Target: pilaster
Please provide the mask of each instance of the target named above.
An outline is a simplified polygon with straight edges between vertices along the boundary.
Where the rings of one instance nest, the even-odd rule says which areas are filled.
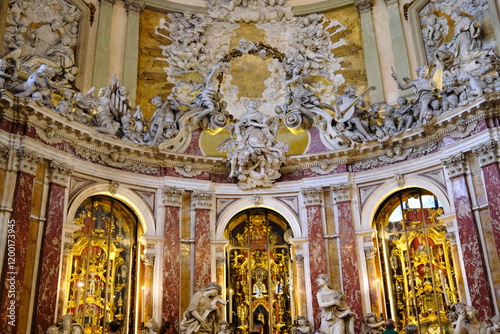
[[[210,234],[210,210],[212,206],[213,192],[195,190],[192,194],[192,206],[195,212],[195,252],[194,275],[194,291],[197,291],[206,286],[211,280]]]
[[[116,0],[101,0],[100,5],[97,33],[96,49],[95,53],[93,77],[93,86],[95,86],[97,90],[107,85],[109,80],[108,75],[110,53],[109,55],[109,48],[111,37],[111,27],[112,13]]]

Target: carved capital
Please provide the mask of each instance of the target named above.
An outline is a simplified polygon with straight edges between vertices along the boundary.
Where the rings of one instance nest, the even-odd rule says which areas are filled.
[[[27,151],[21,148],[17,151],[18,159],[18,163],[17,165],[18,169],[25,173],[33,175],[35,175],[38,164],[42,161],[41,157],[37,156],[35,153]]]
[[[9,158],[10,154],[10,150],[8,148],[1,146],[0,147],[0,168],[3,169],[7,167],[7,165]]]
[[[457,243],[456,236],[455,232],[449,232],[445,233],[445,236],[447,240],[449,240],[451,245],[456,245]]]
[[[300,190],[304,198],[304,203],[306,206],[317,205],[321,205],[322,203],[322,188],[320,187],[312,187],[308,188],[304,188]]]
[[[225,264],[226,260],[226,258],[222,256],[220,256],[216,258],[216,267],[219,268],[223,268]]]
[[[120,185],[120,183],[118,181],[114,180],[113,179],[110,183],[110,193],[114,195],[115,195]]]
[[[474,148],[473,147],[473,152],[477,157],[479,160],[480,166],[483,167],[497,162],[497,144],[495,141],[491,141],[487,143],[484,143]]]
[[[182,203],[182,196],[185,192],[184,189],[177,188],[175,187],[171,187],[165,186],[163,189],[164,201],[164,205],[167,206],[180,207]]]
[[[203,191],[194,190],[192,194],[192,205],[194,209],[211,209],[212,204],[213,192]]]
[[[365,255],[366,259],[374,259],[376,254],[376,252],[374,246],[368,246],[364,248]]]
[[[147,253],[142,255],[141,254],[141,258],[144,263],[144,264],[146,267],[150,267],[154,266],[154,263],[155,255],[150,253]]]
[[[51,183],[55,183],[57,184],[65,187],[68,183],[68,181],[74,169],[70,166],[64,163],[59,163],[55,161],[51,161],[49,167],[49,179]]]
[[[354,3],[354,4],[356,8],[360,13],[364,13],[367,12],[371,10],[373,6],[374,0],[355,0]]]
[[[296,265],[301,266],[305,265],[304,264],[304,256],[302,255],[296,255],[294,256],[294,260],[296,264]]]
[[[69,256],[70,252],[71,252],[75,244],[71,242],[65,242],[64,245],[63,252],[63,256]]]
[[[466,170],[465,161],[466,163],[466,158],[464,154],[460,153],[461,154],[444,159],[441,160],[443,165],[448,173],[449,177],[455,177],[464,174]]]
[[[337,203],[351,200],[351,189],[352,189],[350,184],[339,184],[337,185],[333,185],[330,187],[332,192],[333,192],[334,198]]]
[[[143,0],[125,0],[125,2],[128,13],[133,13],[140,14],[143,12],[145,5],[145,1]]]

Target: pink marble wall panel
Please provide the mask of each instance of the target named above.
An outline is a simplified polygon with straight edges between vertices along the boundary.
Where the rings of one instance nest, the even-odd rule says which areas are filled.
[[[457,227],[460,241],[464,264],[466,281],[468,288],[472,305],[479,311],[478,319],[489,319],[493,316],[492,303],[488,286],[485,268],[483,261],[481,249],[482,249],[478,234],[465,177],[462,175],[450,179],[452,185],[452,189],[456,213]]]
[[[211,274],[210,241],[210,209],[196,209],[195,238],[195,261],[194,284],[194,292],[198,291],[211,281]]]
[[[178,328],[179,319],[180,281],[180,207],[166,206],[165,211],[163,261],[163,279],[162,310],[162,321],[168,321],[172,323]]]
[[[50,326],[54,324],[54,314],[57,307],[57,297],[58,287],[57,283],[59,278],[60,258],[62,243],[62,232],[64,212],[65,191],[65,187],[54,183],[50,183],[47,213],[47,219],[45,223],[44,230],[43,243],[40,256],[41,262],[37,292],[35,298],[36,312],[32,332],[34,333],[42,330],[44,333]]]
[[[11,217],[15,222],[12,235],[15,235],[14,244],[10,243],[14,248],[14,255],[12,258],[8,253],[9,249],[6,250],[2,269],[0,289],[1,293],[0,322],[0,328],[2,328],[2,334],[16,333],[18,325],[19,313],[24,277],[28,244],[31,209],[31,204],[33,196],[33,188],[34,176],[20,171],[17,176],[16,187],[14,192],[13,211]],[[14,296],[8,294],[10,290],[14,291]],[[13,310],[12,313],[7,309],[12,305]],[[9,262],[9,258],[14,259],[15,263]],[[11,325],[6,322],[12,320]],[[6,317],[12,314],[12,318]],[[10,274],[13,272],[17,272],[17,274]],[[12,282],[12,290],[10,283],[8,282]]]
[[[228,177],[228,174],[210,174],[209,176],[209,180],[215,183],[237,183],[238,181],[238,179],[233,177]]]
[[[292,172],[282,173],[280,179],[279,177],[279,181],[283,182],[286,181],[296,181],[300,180],[304,178],[304,172],[302,171],[294,171],[296,172]]]
[[[308,232],[309,240],[309,252],[310,274],[311,284],[313,288],[313,303],[314,325],[315,328],[319,328],[320,322],[320,314],[321,312],[315,296],[318,289],[316,282],[319,275],[327,272],[326,258],[325,256],[326,252],[324,242],[324,237],[322,224],[321,209],[321,205],[311,205],[306,207],[307,211]]]
[[[313,127],[308,130],[309,132],[310,137],[309,146],[307,152],[308,153],[312,153],[328,151],[327,147],[325,146],[321,140],[319,132],[319,129]]]
[[[197,129],[192,132],[191,137],[192,135],[191,141],[188,147],[185,151],[184,153],[189,154],[203,156],[203,154],[200,148],[199,142],[201,133],[201,129]]]
[[[483,167],[482,166],[482,170],[484,177],[485,183],[485,187],[488,203],[488,207],[491,219],[492,228],[498,255],[500,258],[500,176],[498,164],[496,162]]]
[[[355,332],[361,333],[363,321],[363,314],[361,296],[356,246],[354,231],[352,223],[352,215],[350,201],[344,201],[337,204],[338,212],[340,250],[342,274],[343,291],[346,296],[346,302],[350,307],[352,312],[356,313],[357,317],[355,320]]]

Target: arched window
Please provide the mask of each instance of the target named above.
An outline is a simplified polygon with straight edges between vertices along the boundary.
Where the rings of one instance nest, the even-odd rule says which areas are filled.
[[[114,321],[120,325],[119,333],[128,333],[133,323],[132,315],[130,311],[134,309],[133,299],[135,287],[132,283],[136,281],[135,256],[134,252],[137,236],[137,218],[126,206],[116,199],[104,196],[94,196],[85,200],[76,211],[74,222],[82,228],[75,233],[74,245],[69,258],[70,275],[67,284],[67,301],[65,313],[72,313],[74,320],[83,325],[87,333],[106,333],[106,323]]]
[[[233,217],[225,231],[225,238],[229,239],[227,272],[228,294],[230,301],[227,309],[229,322],[233,323],[239,333],[247,333],[252,330],[255,320],[260,320],[264,322],[264,333],[283,333],[288,332],[292,324],[292,308],[293,304],[291,291],[292,281],[292,273],[290,259],[290,245],[286,242],[291,233],[286,220],[280,215],[270,210],[252,209],[240,213]]]
[[[401,191],[388,198],[378,211],[376,217],[376,222],[381,268],[382,270],[387,317],[397,320],[400,330],[408,324],[418,324],[420,333],[443,333],[454,333],[446,314],[451,304],[458,302],[458,296],[450,244],[445,235],[447,231],[445,225],[438,217],[443,214],[443,209],[436,196],[426,190],[414,188]]]

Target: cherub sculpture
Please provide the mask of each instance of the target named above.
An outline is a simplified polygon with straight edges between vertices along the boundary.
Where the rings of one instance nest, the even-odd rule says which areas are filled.
[[[365,317],[363,327],[363,333],[366,334],[381,334],[385,329],[385,324],[383,319],[378,317],[376,313],[370,312]]]

